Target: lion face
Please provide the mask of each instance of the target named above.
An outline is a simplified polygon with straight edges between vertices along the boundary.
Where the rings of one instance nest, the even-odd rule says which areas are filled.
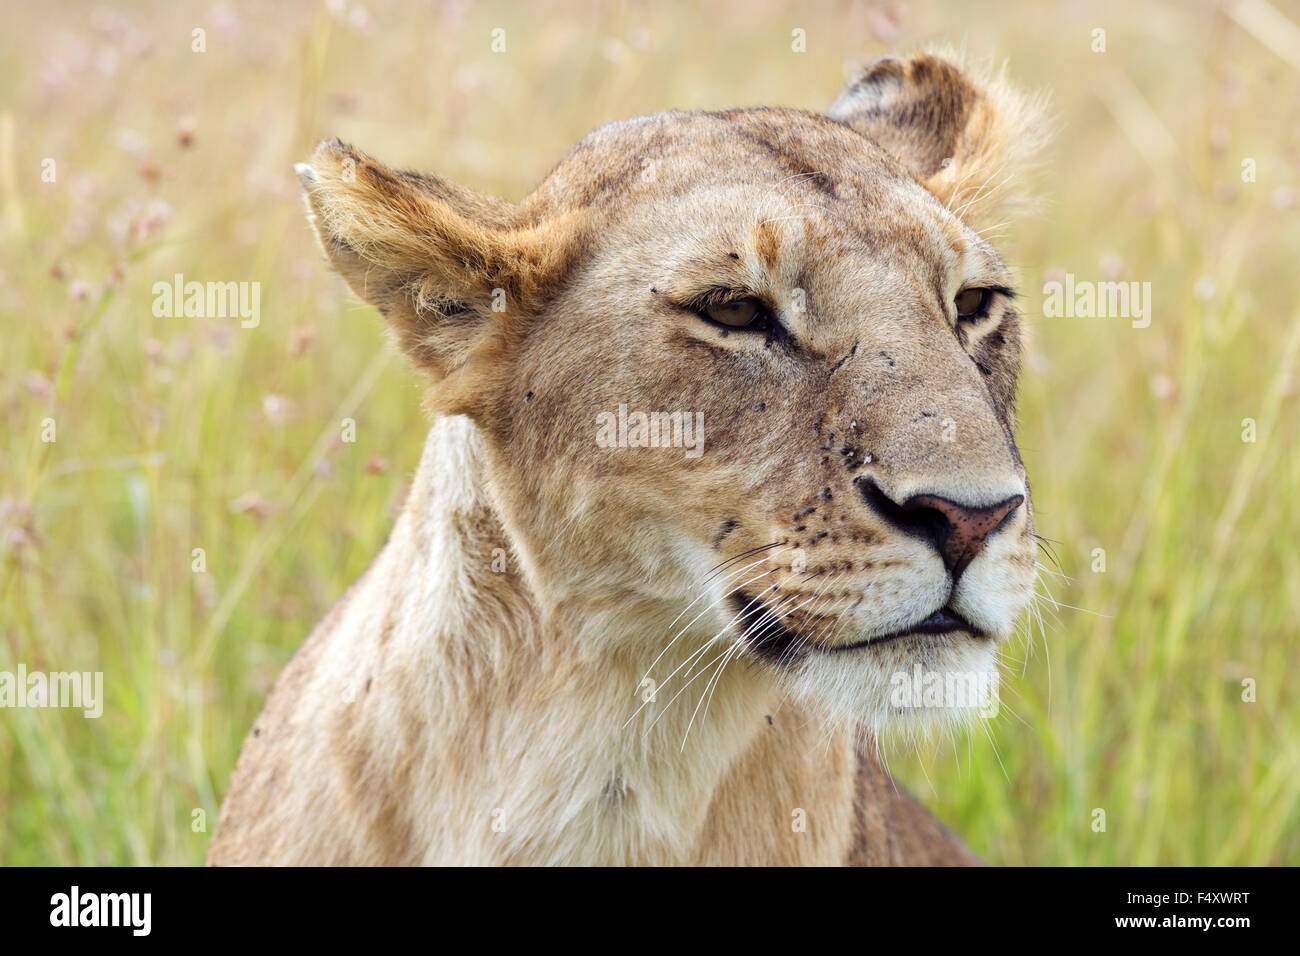
[[[434,407],[473,418],[489,441],[491,493],[540,604],[555,609],[620,601],[676,614],[685,624],[661,635],[740,655],[825,711],[855,724],[968,713],[982,702],[915,696],[918,673],[984,681],[1032,593],[1035,568],[1030,494],[1012,428],[1020,345],[1011,274],[976,227],[993,210],[991,173],[1005,176],[1013,124],[1025,121],[1025,104],[1005,91],[980,89],[944,60],[875,63],[846,89],[827,117],[793,110],[671,113],[602,128],[583,141],[524,204],[507,206],[428,177],[392,172],[338,143],[322,146],[303,175],[324,248],[355,289],[385,311],[402,346],[431,377]],[[611,627],[610,642],[647,640]]]

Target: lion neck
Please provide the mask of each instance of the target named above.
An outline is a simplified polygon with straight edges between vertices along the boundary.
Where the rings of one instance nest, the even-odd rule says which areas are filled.
[[[442,417],[434,423],[408,501],[385,555],[391,675],[418,682],[402,720],[428,721],[430,792],[418,804],[438,808],[426,825],[427,863],[451,858],[483,862],[672,863],[754,858],[755,851],[790,863],[838,850],[832,828],[801,840],[800,815],[818,811],[823,820],[846,813],[851,762],[848,742],[787,702],[770,678],[739,660],[718,669],[722,643],[704,647],[712,633],[687,632],[654,669],[664,677],[697,650],[693,665],[653,687],[642,680],[671,636],[681,605],[639,594],[598,595],[571,588],[559,601],[539,592],[514,566],[520,554],[494,497],[482,437],[466,417]],[[772,834],[755,825],[755,819],[768,819]],[[762,852],[755,841],[774,844]]]

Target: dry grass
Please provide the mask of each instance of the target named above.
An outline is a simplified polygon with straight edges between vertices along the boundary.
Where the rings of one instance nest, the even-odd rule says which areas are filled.
[[[1300,671],[1300,531],[1296,404],[1300,36],[1295,5],[1134,3],[1049,5],[1025,1],[1001,6],[919,3],[891,13],[873,4],[715,3],[705,11],[667,5],[447,4],[331,10],[316,4],[133,4],[115,12],[58,2],[0,13],[0,670],[103,670],[108,699],[102,719],[52,709],[0,711],[0,860],[11,863],[197,863],[208,836],[191,828],[195,808],[213,817],[239,745],[275,675],[307,631],[382,544],[425,433],[414,379],[385,346],[378,316],[352,302],[317,259],[290,169],[320,137],[339,134],[381,157],[517,200],[584,131],[604,121],[662,109],[770,103],[825,108],[852,62],[930,42],[953,42],[978,57],[1005,58],[1022,85],[1051,88],[1062,131],[1041,180],[1050,201],[1040,215],[1008,224],[1008,246],[1022,266],[1027,311],[1041,311],[1043,281],[1057,273],[1152,282],[1154,320],[1143,330],[1122,319],[1037,318],[1035,352],[1022,382],[1022,444],[1034,482],[1040,531],[1053,540],[1061,574],[1043,579],[1062,606],[1009,663],[1011,716],[947,749],[892,753],[892,766],[990,861],[1012,863],[1300,863],[1300,708],[1287,681]],[[261,282],[261,324],[152,316],[153,282],[186,278]],[[507,53],[490,53],[491,28],[506,28]],[[338,441],[341,418],[356,418],[357,442]],[[789,50],[794,27],[807,30],[807,54]],[[192,573],[192,548],[205,549],[207,574]],[[191,52],[193,28],[206,29],[206,53]],[[1106,53],[1091,52],[1093,28],[1106,29]],[[1256,702],[1241,701],[1243,677],[1257,681]],[[42,159],[56,160],[56,182],[41,181]],[[57,442],[40,441],[45,418],[56,420]],[[1257,441],[1241,441],[1244,418],[1257,422]],[[1106,550],[1106,573],[1093,572],[1093,548]],[[1255,160],[1256,182],[1242,182],[1242,159]],[[1106,810],[1106,833],[1093,832],[1094,808]]]

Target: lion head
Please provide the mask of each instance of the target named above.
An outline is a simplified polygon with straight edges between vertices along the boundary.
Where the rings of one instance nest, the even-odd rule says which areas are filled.
[[[876,726],[906,708],[890,695],[900,674],[987,674],[1032,594],[1036,568],[1031,495],[1014,436],[1014,396],[1022,347],[1013,276],[984,230],[1006,215],[1039,133],[1038,111],[998,79],[978,82],[947,58],[924,55],[873,62],[848,85],[825,114],[769,108],[667,113],[603,126],[582,140],[531,195],[515,204],[483,196],[433,176],[392,170],[339,141],[323,143],[300,173],[323,249],[357,294],[383,311],[400,347],[429,380],[428,403],[436,412],[472,418],[487,447],[489,493],[538,604],[547,608],[620,604],[677,618],[671,633],[740,657],[835,717]],[[612,625],[600,639],[649,661],[663,649]],[[911,713],[950,712],[953,708],[914,701]]]

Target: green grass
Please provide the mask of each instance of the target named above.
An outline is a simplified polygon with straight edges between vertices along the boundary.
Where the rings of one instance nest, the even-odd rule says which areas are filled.
[[[476,6],[462,15],[371,6],[366,30],[313,4],[237,5],[229,19],[175,4],[132,5],[118,22],[60,2],[0,17],[0,670],[103,670],[108,701],[98,721],[68,710],[0,710],[0,861],[8,863],[198,863],[209,835],[191,828],[193,810],[206,810],[209,832],[239,745],[274,677],[306,633],[382,544],[424,438],[416,380],[386,345],[378,316],[355,304],[317,258],[290,169],[321,136],[341,135],[393,164],[422,168],[516,200],[591,126],[658,109],[775,103],[824,109],[842,82],[845,63],[933,41],[964,45],[972,56],[1007,60],[1021,85],[1051,88],[1061,132],[1041,174],[1044,210],[1006,227],[1035,338],[1021,387],[1021,443],[1034,487],[1037,521],[1060,561],[1043,580],[1061,606],[1008,659],[1007,716],[956,744],[890,752],[890,766],[988,860],[1001,863],[1270,864],[1300,862],[1300,710],[1289,682],[1300,669],[1297,375],[1300,320],[1296,203],[1300,148],[1300,50],[1284,30],[1249,30],[1213,6],[1116,3],[1091,11],[1023,2],[1001,8],[918,3],[892,28],[865,4],[829,5],[812,14],[773,3],[716,5],[704,16],[687,7]],[[1154,321],[1142,330],[1123,320],[1042,317],[1042,281],[1056,271],[1153,283]],[[193,279],[261,282],[262,324],[153,317],[151,285],[179,272]],[[153,229],[140,222],[153,201],[171,210]],[[507,53],[490,53],[489,30],[507,29]],[[807,30],[808,53],[790,52],[791,29]],[[339,441],[342,418],[356,419],[356,443]],[[206,28],[207,52],[190,52],[193,28]],[[1093,28],[1107,30],[1107,52],[1090,51]],[[43,158],[56,159],[57,181],[41,182]],[[206,574],[191,571],[193,548],[205,549]],[[57,442],[41,442],[43,419],[55,419]],[[1241,441],[1244,418],[1256,420],[1257,441]],[[1256,701],[1242,702],[1242,679],[1255,679]],[[1257,181],[1241,181],[1245,157],[1255,159]],[[1105,549],[1106,572],[1093,572],[1093,549]],[[183,147],[177,133],[193,119],[194,142]],[[1093,832],[1094,808],[1106,811],[1106,832]]]

